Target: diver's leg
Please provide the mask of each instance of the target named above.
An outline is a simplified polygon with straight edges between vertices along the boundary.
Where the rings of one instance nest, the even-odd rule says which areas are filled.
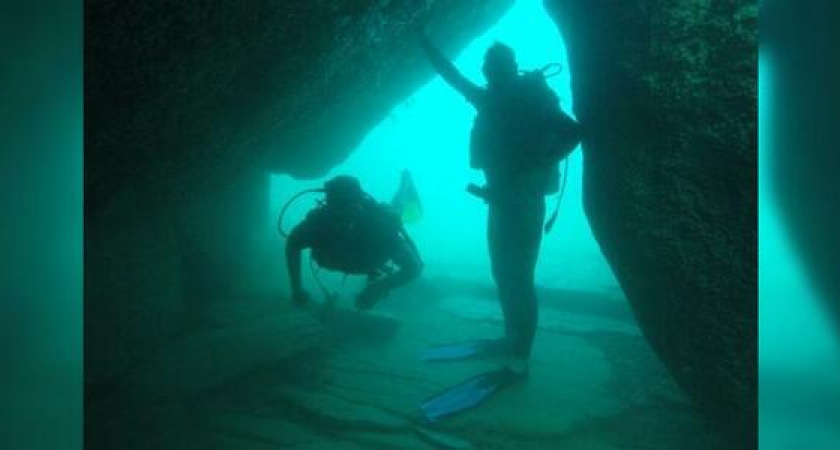
[[[511,343],[516,340],[515,331],[513,324],[513,300],[512,281],[506,266],[510,263],[505,252],[509,246],[506,242],[510,235],[505,219],[505,214],[501,206],[490,204],[488,211],[488,221],[487,236],[493,280],[496,286],[505,328],[505,339]]]
[[[391,259],[397,267],[397,272],[391,275],[388,280],[390,289],[404,285],[414,280],[420,276],[423,268],[423,264],[418,251],[412,240],[407,235],[402,239],[398,240],[394,246],[392,253]]]
[[[516,321],[519,339],[515,349],[516,356],[525,359],[529,358],[538,323],[538,305],[534,277],[543,231],[543,224],[545,216],[545,201],[541,198],[523,205],[524,209],[514,220],[518,219],[519,235],[522,239],[510,251],[518,253],[517,263],[514,274],[514,284],[517,298],[516,307]]]
[[[361,309],[370,309],[377,302],[387,295],[392,290],[407,284],[420,276],[423,268],[423,264],[414,244],[407,236],[403,239],[396,240],[391,251],[391,260],[397,267],[396,271],[377,279],[369,275],[367,287],[356,297],[356,306]]]
[[[488,234],[493,274],[498,290],[500,302],[505,320],[506,336],[512,343],[515,357],[525,359],[529,358],[537,324],[537,301],[534,283],[534,275],[542,234],[542,225],[545,213],[544,201],[540,198],[534,201],[491,207]]]

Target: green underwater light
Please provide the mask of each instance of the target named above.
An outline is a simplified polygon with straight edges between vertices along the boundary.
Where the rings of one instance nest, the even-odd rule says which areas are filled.
[[[840,442],[840,409],[837,402],[840,397],[840,346],[829,317],[788,234],[783,215],[777,201],[772,175],[775,161],[772,123],[774,114],[785,114],[773,107],[773,62],[768,55],[760,55],[759,64],[759,288],[759,411],[760,415],[759,434],[762,449],[771,450],[793,448],[836,448]]]
[[[284,203],[296,192],[321,185],[326,179],[343,173],[360,178],[364,189],[380,201],[390,202],[398,190],[404,169],[410,174],[419,200],[402,212],[409,232],[414,238],[426,262],[425,275],[438,275],[491,282],[485,234],[486,205],[464,191],[469,183],[483,184],[481,172],[470,169],[468,159],[469,133],[475,113],[471,106],[437,76],[394,108],[388,117],[372,130],[348,158],[321,178],[313,180],[297,180],[285,175],[273,176],[270,200],[271,215],[275,220]],[[527,70],[540,69],[550,64],[548,83],[559,96],[563,110],[573,115],[569,71],[562,37],[539,0],[521,0],[514,5],[500,21],[468,45],[453,62],[470,80],[484,84],[481,69],[485,50],[496,41],[504,42],[515,49],[520,68]],[[592,235],[582,207],[581,194],[583,159],[580,150],[569,156],[569,169],[564,198],[553,231],[544,240],[537,272],[537,282],[542,285],[561,288],[618,289],[617,284]],[[286,213],[286,226],[298,222],[308,209],[306,200],[301,202]],[[553,209],[555,197],[549,197],[546,203]]]

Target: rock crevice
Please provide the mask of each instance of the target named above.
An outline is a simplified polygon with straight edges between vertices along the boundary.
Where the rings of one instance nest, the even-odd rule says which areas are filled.
[[[572,74],[576,115],[585,128],[584,204],[593,232],[620,283],[649,342],[683,388],[727,432],[739,448],[755,447],[757,366],[756,159],[756,87],[757,5],[753,2],[574,0],[545,0],[566,41]]]

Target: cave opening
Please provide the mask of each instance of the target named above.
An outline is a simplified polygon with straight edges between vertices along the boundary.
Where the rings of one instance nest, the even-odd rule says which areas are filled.
[[[269,2],[257,11],[237,5],[212,11],[210,27],[201,20],[183,20],[184,30],[141,42],[140,51],[124,52],[137,41],[121,30],[166,30],[170,23],[149,21],[159,10],[147,8],[130,15],[129,27],[113,27],[109,14],[99,14],[113,38],[98,59],[114,63],[93,66],[101,78],[167,44],[170,63],[150,77],[168,87],[141,108],[124,108],[122,102],[85,102],[122,127],[90,135],[100,163],[85,175],[96,182],[97,213],[85,221],[98,245],[86,247],[85,276],[98,279],[85,304],[86,384],[97,387],[86,413],[104,429],[132,431],[100,433],[102,441],[158,442],[146,431],[184,420],[186,435],[174,437],[202,448],[216,447],[216,439],[253,446],[254,436],[269,443],[335,448],[358,442],[360,447],[427,448],[416,406],[424,398],[498,361],[437,366],[419,356],[432,345],[500,335],[504,325],[491,278],[486,237],[486,206],[463,190],[468,183],[482,183],[482,173],[468,168],[468,141],[474,110],[437,77],[409,94],[407,89],[420,83],[422,74],[405,75],[422,62],[408,53],[414,28],[430,16],[441,31],[439,44],[461,45],[512,1],[371,2],[369,8],[342,8],[343,2],[311,2],[293,7]],[[571,115],[575,101],[588,132],[586,162],[580,148],[572,153],[568,183],[557,224],[543,242],[537,277],[541,305],[529,380],[443,430],[449,448],[526,448],[538,441],[551,448],[625,447],[631,441],[648,448],[723,448],[705,426],[710,419],[742,440],[750,427],[751,359],[754,337],[750,313],[749,242],[750,187],[749,160],[750,121],[727,121],[719,128],[684,118],[742,116],[752,102],[747,76],[751,15],[689,4],[519,0],[505,16],[461,51],[454,63],[478,84],[483,53],[497,39],[516,49],[522,70],[559,62],[564,69],[549,81]],[[281,207],[296,191],[318,187],[335,174],[355,175],[377,200],[388,202],[397,188],[403,169],[411,172],[424,208],[423,218],[407,225],[425,260],[425,276],[389,296],[369,312],[356,312],[352,302],[365,280],[322,271],[327,287],[340,291],[339,308],[323,308],[316,281],[305,267],[304,282],[317,305],[299,309],[289,300],[282,242],[275,223]],[[112,414],[118,382],[131,387],[131,414]],[[285,217],[287,231],[315,204],[310,196]],[[141,162],[137,177],[110,172],[124,157]],[[297,179],[268,170],[310,176],[344,154],[347,158],[316,178]],[[111,154],[112,136],[128,136],[125,152]],[[663,116],[679,121],[650,132]],[[585,162],[587,216],[581,203]],[[102,92],[133,93],[118,83]],[[369,130],[353,152],[345,147]],[[568,64],[559,24],[571,49]],[[726,102],[710,101],[725,86]],[[199,18],[188,4],[178,14]],[[148,84],[144,72],[128,86]],[[377,65],[379,55],[399,56]],[[662,32],[662,45],[649,45]],[[324,132],[335,119],[334,133]]]
[[[475,113],[471,106],[439,77],[435,77],[393,108],[385,119],[372,129],[346,159],[319,178],[300,181],[288,175],[272,175],[270,199],[270,216],[275,220],[286,201],[296,192],[322,185],[324,181],[337,175],[351,175],[359,178],[364,189],[380,201],[388,202],[399,187],[401,171],[408,170],[411,174],[423,207],[422,219],[405,225],[419,247],[425,263],[425,278],[463,281],[492,286],[485,233],[486,205],[464,191],[468,183],[483,184],[482,172],[470,169],[468,161],[469,132]],[[567,186],[559,208],[559,218],[552,232],[544,237],[536,277],[538,286],[554,289],[595,291],[620,298],[620,289],[590,230],[582,205],[583,154],[578,147],[569,157]],[[539,0],[519,0],[498,22],[472,41],[453,61],[466,77],[480,84],[484,82],[480,69],[485,50],[496,40],[514,47],[521,70],[538,69],[550,63],[560,63],[562,70],[546,80],[560,98],[563,110],[573,116],[569,69],[563,41],[554,23]],[[299,222],[315,202],[311,198],[295,204],[284,217],[284,226],[288,228]],[[344,286],[342,275],[323,272],[320,276],[329,286]],[[556,195],[547,198],[546,204],[550,215],[558,200]],[[304,271],[305,283],[313,287],[316,282],[309,271]],[[347,281],[350,286],[362,280]]]

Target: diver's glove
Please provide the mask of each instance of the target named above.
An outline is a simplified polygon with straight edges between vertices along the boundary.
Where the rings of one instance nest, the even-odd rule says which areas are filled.
[[[479,186],[473,183],[469,183],[465,190],[470,194],[478,198],[483,200],[487,203],[491,202],[490,201],[487,186]]]
[[[364,310],[368,310],[374,306],[377,302],[387,295],[387,289],[382,284],[376,283],[371,283],[366,286],[365,289],[356,296],[355,304],[358,309]]]

